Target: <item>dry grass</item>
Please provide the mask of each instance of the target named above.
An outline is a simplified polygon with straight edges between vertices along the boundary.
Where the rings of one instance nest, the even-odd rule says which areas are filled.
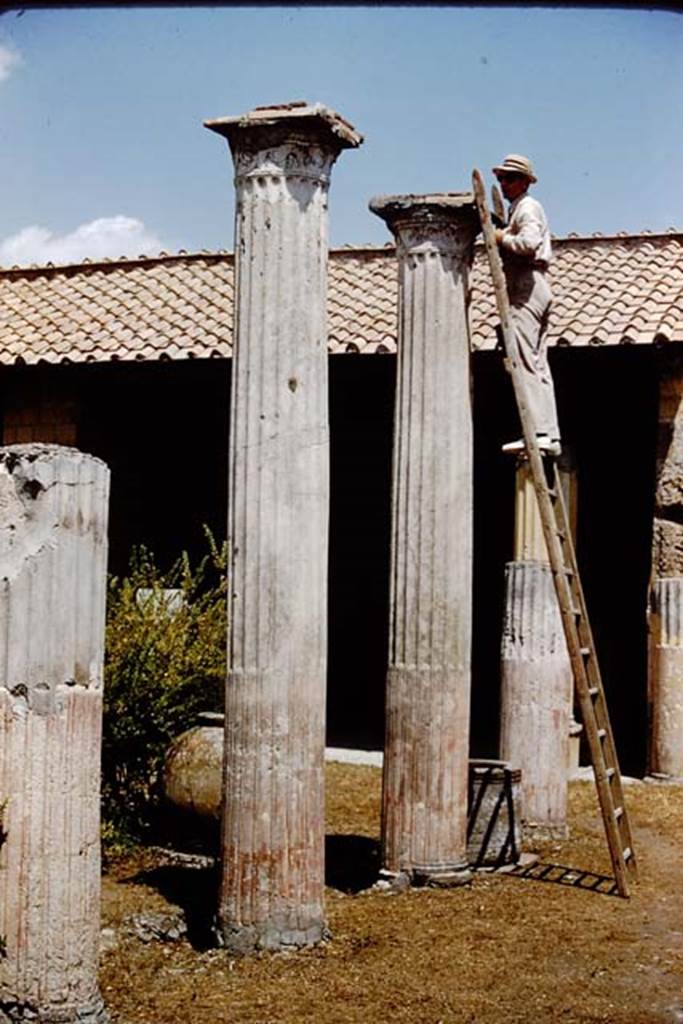
[[[378,866],[379,769],[331,764],[328,768],[328,921],[334,938],[320,947],[293,954],[265,954],[240,960],[201,946],[201,926],[211,906],[210,881],[205,872],[155,868],[153,857],[141,855],[119,862],[104,879],[103,923],[117,930],[117,946],[103,956],[101,987],[115,1024],[290,1024],[306,1022],[329,1024],[531,1024],[609,1022],[613,1024],[663,1024],[683,1021],[683,904],[680,893],[683,876],[683,787],[637,783],[626,790],[642,879],[630,901],[549,882],[479,873],[471,887],[448,891],[421,889],[398,895],[358,893],[358,887],[370,882]],[[539,850],[544,861],[608,873],[608,860],[592,784],[574,782],[570,788],[571,840]],[[144,943],[126,932],[125,918],[140,911],[173,909],[173,901],[188,910],[195,947],[188,941]]]

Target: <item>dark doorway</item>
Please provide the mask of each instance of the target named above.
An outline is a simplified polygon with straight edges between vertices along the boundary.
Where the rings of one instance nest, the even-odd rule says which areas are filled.
[[[208,552],[203,526],[208,526],[219,543],[225,538],[227,529],[227,439],[231,365],[228,360],[179,362],[100,364],[81,368],[81,410],[78,434],[80,448],[104,459],[111,471],[110,532],[110,572],[125,573],[132,546],[143,544],[153,552],[159,565],[165,570],[186,550],[194,562]]]
[[[654,348],[616,347],[605,349],[560,350],[556,354],[557,373],[561,383],[561,422],[563,415],[575,444],[578,464],[578,521],[577,554],[622,769],[625,773],[640,776],[646,771],[647,709],[647,627],[646,614],[651,561],[658,395],[655,353]]]
[[[336,356],[330,359],[331,495],[330,514],[328,668],[328,745],[381,749],[384,736],[384,685],[388,644],[391,455],[396,358],[389,354]]]
[[[154,553],[161,568],[166,570],[186,549],[193,560],[208,553],[203,527],[208,525],[218,542],[225,538],[227,526],[227,449],[230,370],[229,360],[178,361],[69,364],[5,367],[2,371],[2,401],[11,395],[13,407],[24,407],[27,422],[35,418],[32,402],[49,400],[57,406],[69,400],[77,447],[104,460],[111,470],[109,522],[109,570],[117,575],[126,571],[132,546],[145,545]],[[41,436],[39,422],[33,439],[55,441],[53,434]]]

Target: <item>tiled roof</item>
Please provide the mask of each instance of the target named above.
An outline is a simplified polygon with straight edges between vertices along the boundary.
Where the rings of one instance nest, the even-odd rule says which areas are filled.
[[[156,360],[231,355],[233,290],[232,256],[224,253],[169,256],[6,271],[0,271],[0,362],[22,362],[100,361],[114,359]]]
[[[230,355],[233,307],[233,255],[204,252],[71,265],[0,270],[0,363],[168,359],[226,357]],[[683,234],[672,231],[664,234],[555,239],[551,281],[555,298],[549,330],[550,344],[572,346],[683,341]],[[396,258],[393,246],[349,248],[331,251],[329,270],[329,347],[331,352],[393,352],[396,347]],[[470,280],[472,344],[475,351],[494,348],[497,317],[484,253],[478,246]]]

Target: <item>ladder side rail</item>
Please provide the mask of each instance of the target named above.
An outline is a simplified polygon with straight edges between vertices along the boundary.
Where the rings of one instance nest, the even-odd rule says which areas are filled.
[[[559,537],[563,560],[570,574],[577,620],[576,626],[582,646],[595,650],[595,645],[580,577],[576,555],[574,547],[557,465],[554,468],[553,486],[558,496],[553,507],[553,512]],[[596,682],[601,683],[597,661],[590,663],[598,674]],[[590,680],[591,672],[589,668],[588,675]]]
[[[594,654],[596,648],[573,546],[567,532],[568,542],[564,547],[565,561],[571,572],[571,589],[573,601],[573,607],[578,619],[576,624],[582,655],[585,659],[585,667],[589,693],[598,727],[605,730],[602,746],[606,764],[618,767],[618,758],[606,702],[604,687],[597,658]],[[562,535],[567,531],[567,518],[563,500],[561,495],[555,508],[557,521]],[[556,470],[556,489],[559,485],[559,478]]]
[[[618,890],[623,895],[627,895],[626,871],[635,875],[636,865],[629,819],[626,812],[620,768],[594,643],[571,536],[568,530],[568,519],[560,486],[559,471],[554,467],[554,488],[558,496],[554,508],[558,528],[566,539],[565,550],[567,564],[572,568],[570,588],[572,608],[579,610],[579,619],[574,631],[579,641],[580,670],[577,674],[572,661],[578,699],[589,748],[603,818],[608,836],[608,842]],[[631,851],[628,860],[624,861],[624,850]]]
[[[627,864],[628,870],[635,875],[637,868],[636,858],[633,852],[633,842],[629,817],[625,809],[624,790],[621,771],[608,713],[606,698],[592,636],[589,617],[581,617],[582,645],[586,654],[586,673],[589,685],[589,698],[592,703],[595,727],[598,731],[595,754],[591,750],[591,757],[597,785],[607,784],[613,806],[617,829],[622,839],[621,850],[628,849],[632,852]],[[574,578],[574,602],[577,607],[586,607],[580,578],[578,573]],[[582,708],[582,720],[586,723],[590,720],[590,707]],[[586,734],[588,739],[590,727],[586,724]]]

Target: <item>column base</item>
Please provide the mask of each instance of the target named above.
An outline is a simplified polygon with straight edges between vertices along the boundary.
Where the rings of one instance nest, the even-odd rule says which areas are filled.
[[[263,951],[280,951],[293,950],[313,946],[329,938],[331,934],[324,923],[317,923],[306,929],[285,929],[266,924],[256,926],[251,925],[216,927],[217,944],[228,952],[241,956]]]
[[[411,886],[411,878],[409,873],[405,871],[392,871],[385,868],[380,869],[378,879],[371,888],[373,891],[398,893],[407,891]]]
[[[647,783],[653,783],[677,785],[683,784],[683,776],[679,775],[656,772],[650,772],[644,777],[643,781]]]
[[[78,1006],[63,1006],[39,1007],[29,1002],[4,1001],[0,1002],[0,1024],[23,1024],[27,1022],[34,1024],[110,1024],[110,1017],[100,996],[91,1003]]]
[[[450,866],[423,866],[412,868],[412,885],[417,887],[453,888],[469,884],[473,878],[473,873],[467,864]]]

